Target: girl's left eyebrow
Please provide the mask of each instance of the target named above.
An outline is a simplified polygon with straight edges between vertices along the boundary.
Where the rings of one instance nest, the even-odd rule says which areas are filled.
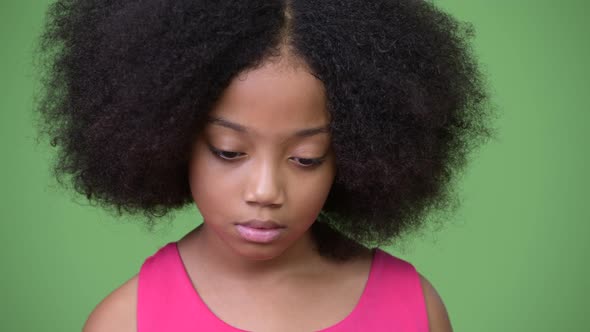
[[[229,121],[225,119],[218,117],[210,117],[209,122],[213,124],[225,127],[241,133],[246,133],[250,131],[249,128],[243,125]],[[324,125],[324,126],[302,129],[295,132],[293,136],[300,137],[308,137],[313,136],[319,134],[329,134],[330,130],[328,125]]]
[[[320,127],[310,128],[296,131],[294,136],[301,137],[306,137],[313,136],[317,134],[326,133],[324,134],[329,134],[329,127],[327,126],[322,126]]]

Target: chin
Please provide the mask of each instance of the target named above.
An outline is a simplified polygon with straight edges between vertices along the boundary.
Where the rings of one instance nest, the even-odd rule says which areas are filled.
[[[269,245],[247,244],[240,248],[235,248],[236,253],[248,260],[258,261],[262,261],[271,260],[279,256],[284,252],[275,246]]]

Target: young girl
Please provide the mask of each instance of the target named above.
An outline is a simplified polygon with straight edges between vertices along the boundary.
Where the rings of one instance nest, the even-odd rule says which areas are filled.
[[[389,243],[403,232],[418,227],[431,208],[445,208],[450,201],[453,175],[463,167],[467,152],[487,135],[485,95],[481,77],[467,43],[471,31],[427,2],[415,0],[287,0],[283,1],[113,0],[59,0],[51,6],[40,49],[46,65],[45,92],[38,107],[43,119],[42,128],[58,149],[57,176],[71,182],[74,189],[92,201],[123,214],[144,214],[149,224],[174,209],[196,202],[204,223],[177,242],[166,245],[145,261],[139,272],[101,302],[88,318],[84,331],[451,331],[445,307],[434,288],[412,265],[374,247]]]

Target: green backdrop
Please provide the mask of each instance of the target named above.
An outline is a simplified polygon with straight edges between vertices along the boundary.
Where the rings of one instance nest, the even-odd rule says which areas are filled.
[[[590,327],[590,311],[586,298],[590,293],[589,245],[590,225],[589,190],[590,186],[588,146],[590,67],[590,26],[586,21],[590,3],[582,0],[547,1],[543,0],[437,0],[437,4],[462,19],[473,22],[477,32],[476,49],[489,77],[500,116],[497,121],[498,137],[473,155],[473,161],[460,182],[461,207],[445,227],[434,232],[429,230],[406,239],[390,251],[414,263],[419,270],[430,279],[444,299],[456,331],[582,331]],[[0,331],[79,331],[89,312],[109,292],[138,271],[143,259],[165,243],[179,238],[200,220],[194,207],[178,213],[174,222],[151,234],[134,221],[117,219],[58,187],[49,172],[50,151],[46,144],[36,145],[32,117],[33,92],[35,88],[31,53],[48,0],[1,0],[0,5],[0,130],[1,135],[0,232],[1,258],[0,289]]]

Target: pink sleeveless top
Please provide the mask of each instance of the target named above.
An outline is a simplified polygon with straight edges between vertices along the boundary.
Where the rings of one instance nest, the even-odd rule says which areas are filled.
[[[139,273],[138,290],[137,319],[138,332],[186,332],[205,331],[234,332],[243,331],[226,323],[213,314],[199,296],[187,274],[175,243],[169,243],[145,261]],[[424,298],[418,273],[412,265],[383,251],[376,249],[366,285],[357,305],[347,317],[338,323],[320,331],[326,332],[365,331],[377,332],[381,331],[428,332],[428,321]]]

